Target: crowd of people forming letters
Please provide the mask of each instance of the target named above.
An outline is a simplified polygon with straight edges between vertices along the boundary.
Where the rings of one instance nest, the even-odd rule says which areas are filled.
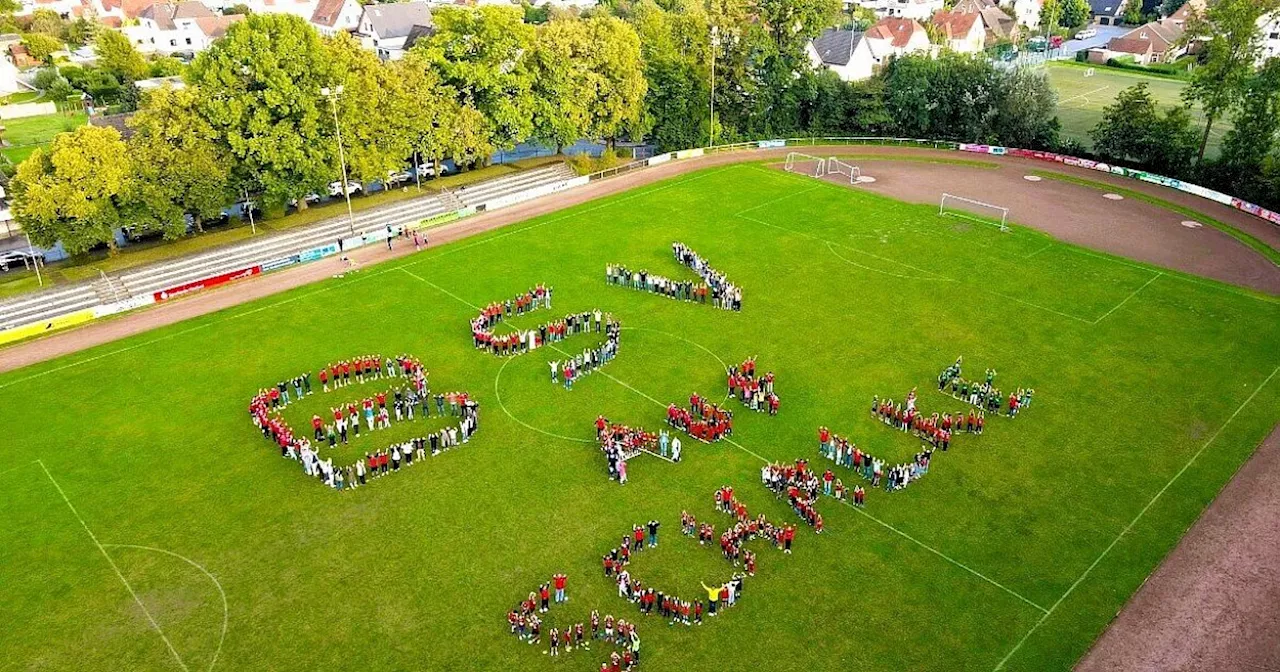
[[[720,309],[740,311],[742,306],[742,288],[730,282],[724,274],[716,270],[702,257],[681,242],[673,242],[672,249],[676,261],[691,269],[701,278],[701,282],[689,280],[675,280],[650,273],[646,270],[634,270],[618,264],[606,264],[606,279],[608,283],[654,293],[674,299],[712,305]]]
[[[780,400],[774,391],[775,374],[771,371],[760,376],[756,375],[756,359],[754,355],[737,366],[730,368],[727,373],[728,394],[736,398],[753,411],[762,412],[767,411],[771,417],[778,414]]]
[[[724,438],[732,433],[733,413],[695,392],[690,396],[688,409],[673,403],[669,405],[667,411],[667,423],[672,427],[688,434],[694,438],[705,443],[713,443]]]
[[[478,404],[464,392],[431,394],[427,372],[416,358],[406,355],[385,359],[377,355],[365,355],[333,363],[319,370],[317,377],[324,392],[336,391],[353,385],[385,379],[396,381],[391,392],[379,391],[365,395],[362,399],[339,403],[330,407],[331,420],[327,421],[318,414],[312,416],[312,438],[298,435],[280,413],[290,404],[313,393],[309,372],[260,391],[248,404],[251,420],[265,438],[279,447],[282,457],[298,461],[306,474],[339,491],[361,487],[376,479],[468,441],[478,428]],[[361,435],[362,427],[370,433],[389,428],[393,422],[413,421],[416,415],[430,418],[433,405],[437,417],[457,417],[459,423],[419,437],[370,452],[346,467],[334,465],[333,457],[322,457],[324,447],[331,449]],[[295,393],[290,397],[289,383],[293,383]]]
[[[785,496],[793,511],[817,533],[821,533],[824,528],[824,522],[816,507],[822,480],[810,468],[806,459],[797,459],[793,465],[770,463],[763,466],[761,470],[761,478],[762,484],[780,498]],[[790,543],[791,531],[785,539],[784,551],[790,554]]]
[[[570,388],[575,375],[589,372],[609,361],[617,354],[620,336],[620,324],[609,314],[602,313],[599,309],[567,314],[562,317],[529,329],[516,328],[506,333],[495,333],[497,326],[514,317],[520,317],[539,309],[551,309],[553,288],[539,284],[534,287],[507,300],[493,302],[481,309],[479,315],[471,321],[474,348],[500,356],[520,355],[548,344],[560,342],[571,336],[584,333],[605,333],[606,341],[596,348],[588,348],[563,363],[552,362],[552,381],[558,382],[557,371],[563,368],[565,385]]]
[[[957,357],[956,361],[944,369],[938,376],[938,390],[944,393],[948,393],[953,397],[987,412],[998,413],[1004,412],[1008,417],[1013,418],[1030,405],[1034,392],[1033,388],[1021,388],[1005,397],[999,388],[994,385],[997,372],[990,368],[985,371],[985,380],[981,383],[965,379],[962,375],[962,357]]]
[[[563,628],[551,627],[546,631],[548,648],[543,652],[555,657],[575,650],[590,650],[592,642],[599,641],[622,650],[620,655],[617,650],[611,652],[610,659],[601,663],[600,672],[623,672],[632,670],[640,659],[640,638],[634,625],[620,618],[616,619],[608,613],[602,621],[598,611],[594,610],[590,613],[589,626],[581,622]],[[508,612],[507,618],[511,634],[531,645],[542,645],[544,635],[541,614],[548,613],[552,604],[566,603],[569,599],[566,592],[567,576],[558,572],[549,581],[544,583]]]

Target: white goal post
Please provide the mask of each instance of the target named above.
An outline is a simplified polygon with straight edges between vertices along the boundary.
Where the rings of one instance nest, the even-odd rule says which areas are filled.
[[[787,154],[784,169],[789,172],[793,172],[797,163],[815,162],[816,167],[812,175],[814,177],[823,177],[825,174],[826,161],[821,158],[797,152],[791,152]]]
[[[967,212],[954,207],[949,208],[948,203],[962,202],[980,208],[985,208],[999,213],[999,229],[1005,232],[1009,231],[1007,223],[1008,208],[943,192],[940,202],[939,216],[952,216],[982,223],[989,223],[989,220],[976,217]]]
[[[848,176],[851,184],[858,183],[860,176],[860,171],[859,167],[840,160],[835,157],[828,157],[826,168],[828,174],[843,175]]]

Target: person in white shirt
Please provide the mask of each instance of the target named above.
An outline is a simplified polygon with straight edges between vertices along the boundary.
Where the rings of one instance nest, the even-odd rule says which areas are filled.
[[[679,437],[674,437],[671,445],[672,453],[672,458],[674,462],[679,462],[681,459],[681,443]]]

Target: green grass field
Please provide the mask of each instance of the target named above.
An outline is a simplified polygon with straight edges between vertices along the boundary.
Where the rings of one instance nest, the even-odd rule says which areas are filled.
[[[7,120],[3,122],[4,129],[3,138],[9,144],[0,151],[13,165],[19,164],[38,148],[47,145],[59,133],[71,131],[78,127],[87,123],[87,116],[83,111],[74,113],[63,113]]]
[[[1149,90],[1162,109],[1182,104],[1181,93],[1187,82],[1177,79],[1095,66],[1093,75],[1085,77],[1088,68],[1077,64],[1050,63],[1047,67],[1048,76],[1059,96],[1057,116],[1062,123],[1062,136],[1082,141],[1087,147],[1092,144],[1089,132],[1101,121],[1104,107],[1113,103],[1119,92],[1142,82],[1147,82]],[[1217,156],[1222,139],[1232,126],[1229,118],[1216,121],[1206,151],[1207,156]],[[1193,124],[1203,130],[1204,116],[1198,106],[1193,106],[1191,113]]]
[[[702,171],[0,376],[8,439],[0,450],[0,564],[7,598],[0,603],[5,670],[177,669],[204,670],[596,670],[606,654],[598,647],[554,660],[507,634],[505,611],[555,571],[568,573],[571,602],[547,615],[549,625],[585,620],[592,607],[638,621],[645,668],[693,670],[1064,670],[1070,667],[1280,418],[1280,301],[1268,297],[1075,248],[1019,226],[1010,233],[863,192],[747,164]],[[960,437],[923,480],[900,493],[869,492],[865,513],[824,499],[825,535],[801,529],[793,556],[759,547],[759,569],[737,608],[697,628],[671,627],[619,600],[599,570],[601,557],[633,523],[661,519],[664,541],[632,564],[645,582],[691,597],[729,572],[716,553],[678,535],[682,509],[725,526],[713,509],[713,489],[731,483],[752,511],[799,522],[758,483],[762,460],[818,459],[815,430],[822,424],[883,456],[902,460],[920,445],[872,420],[865,411],[873,394],[900,397],[918,385],[922,410],[956,410],[959,404],[933,390],[936,374],[959,354],[972,372],[994,367],[1005,386],[1032,385],[1036,403],[1016,420],[993,418],[984,437]],[[469,389],[482,403],[480,434],[470,444],[355,492],[335,493],[310,480],[255,433],[245,409],[257,388],[330,361],[369,352],[420,356],[437,391]],[[776,419],[740,410],[732,443],[689,445],[681,465],[637,457],[626,487],[607,481],[590,425],[596,415],[657,428],[666,402],[723,389],[723,365],[752,355],[777,374],[783,412]],[[468,324],[477,306],[540,283],[554,285],[554,313],[598,307],[615,313],[625,327],[619,358],[569,391],[548,382],[544,352],[504,360],[472,350]],[[669,248],[674,239],[689,244],[745,288],[745,309],[737,315],[605,285],[603,267],[613,261],[681,278]],[[297,428],[330,400],[318,394],[286,413]],[[367,435],[346,454],[382,445]]]

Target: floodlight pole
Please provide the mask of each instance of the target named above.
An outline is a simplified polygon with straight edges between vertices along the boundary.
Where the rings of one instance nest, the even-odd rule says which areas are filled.
[[[37,277],[39,286],[43,288],[43,282],[39,267],[40,265],[39,261],[34,252],[34,248],[29,233],[24,231],[28,244],[28,249]]]
[[[342,142],[340,126],[336,108],[336,98],[343,93],[343,86],[339,85],[332,89],[324,86],[321,90],[321,95],[327,98],[330,103],[335,125],[336,137],[339,151],[342,174],[342,189],[347,205],[350,233],[354,236],[354,217],[349,192],[344,150]]]
[[[249,199],[249,194],[247,186],[243,187],[245,210],[246,208],[251,225],[251,231],[253,235],[256,235],[256,225],[253,214],[253,205]]]
[[[715,96],[715,68],[717,57],[717,49],[719,44],[718,27],[712,25],[710,42],[711,50],[711,67],[710,90],[710,117],[709,140],[709,146],[715,147],[715,135],[716,131],[715,126],[714,104]]]

